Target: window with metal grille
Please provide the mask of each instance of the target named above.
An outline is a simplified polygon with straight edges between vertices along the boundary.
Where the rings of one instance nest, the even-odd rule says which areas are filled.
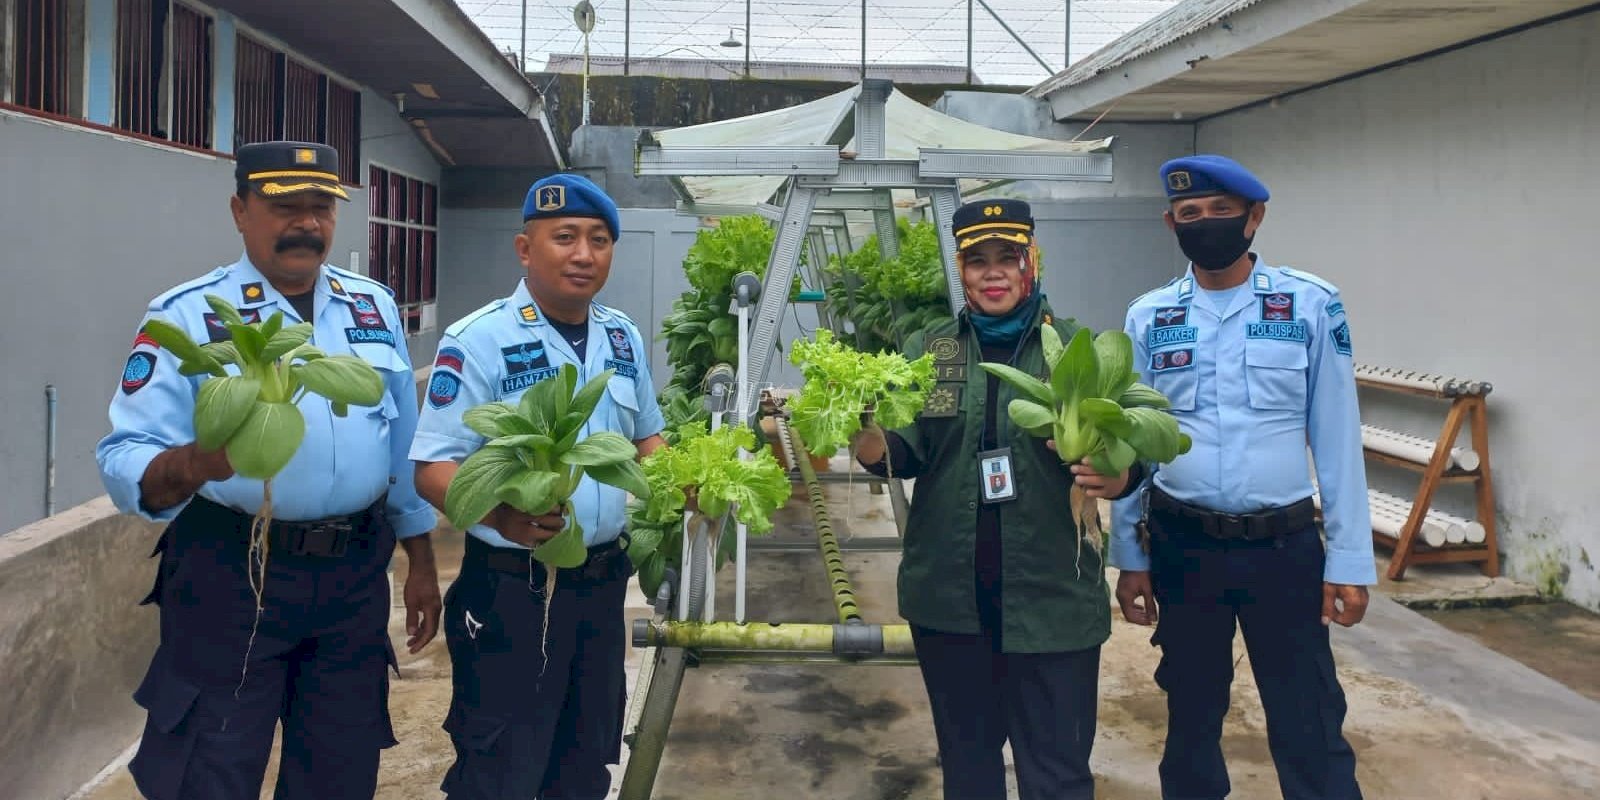
[[[170,139],[181,144],[208,149],[213,148],[213,20],[208,16],[181,4],[174,4],[171,25],[172,56],[171,63],[170,116],[171,120]]]
[[[353,185],[359,185],[360,177],[359,148],[360,136],[360,94],[358,90],[349,88],[329,79],[326,83],[327,91],[325,141],[339,153],[340,177],[343,182]]]
[[[435,302],[437,270],[437,186],[373,165],[369,172],[369,259],[372,277],[393,289],[410,333],[421,329],[423,307]]]
[[[13,0],[11,20],[0,18],[0,33],[8,23],[12,26],[8,69],[0,71],[10,74],[9,86],[0,95],[21,106],[43,112],[67,116],[82,116],[83,46],[84,21],[82,0]]]
[[[117,0],[115,127],[128,131],[202,148],[212,147],[212,18],[185,5],[164,0]]]
[[[236,147],[251,143],[281,139],[321,143],[332,147],[339,153],[341,181],[358,186],[361,173],[360,150],[360,92],[343,85],[321,71],[289,55],[276,51],[241,34],[237,51],[235,99],[236,105]]]
[[[163,70],[168,4],[167,0],[117,0],[117,22],[115,54],[117,67],[115,125],[123,130],[155,137],[166,137],[166,128],[161,107],[159,89],[164,77]]]
[[[248,144],[278,139],[278,100],[281,92],[282,76],[276,52],[241,33],[237,38],[235,80],[235,148]]]

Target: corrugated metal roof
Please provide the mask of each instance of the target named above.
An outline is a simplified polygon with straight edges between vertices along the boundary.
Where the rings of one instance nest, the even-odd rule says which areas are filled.
[[[1161,49],[1188,36],[1201,32],[1226,17],[1261,1],[1257,0],[1185,0],[1054,76],[1027,91],[1029,97],[1042,97],[1050,92],[1085,81],[1103,72],[1144,55]]]

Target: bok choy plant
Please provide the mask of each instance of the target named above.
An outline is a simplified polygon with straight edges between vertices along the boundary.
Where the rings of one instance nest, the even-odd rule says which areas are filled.
[[[445,516],[461,531],[483,521],[500,503],[536,517],[566,506],[585,475],[648,500],[652,490],[636,460],[637,446],[619,433],[604,431],[578,438],[605,391],[613,370],[606,370],[578,388],[578,369],[566,363],[555,377],[536,383],[523,394],[519,403],[495,402],[474,407],[464,414],[464,424],[489,441],[465,460],[445,491]],[[567,514],[564,527],[558,534],[530,551],[530,559],[546,565],[544,624],[547,629],[558,570],[580,567],[588,557],[581,526],[575,515]]]
[[[1065,346],[1052,325],[1041,327],[1042,345],[1050,371],[1048,383],[1002,363],[984,363],[979,366],[1014,387],[1022,396],[1010,402],[1007,411],[1012,422],[1037,437],[1054,439],[1056,451],[1064,463],[1075,464],[1087,457],[1097,473],[1113,477],[1129,469],[1137,460],[1167,464],[1189,450],[1193,442],[1181,432],[1177,419],[1165,410],[1171,405],[1166,397],[1150,386],[1137,382],[1138,373],[1134,371],[1132,342],[1124,332],[1110,329],[1092,337],[1087,329],[1080,329]],[[1098,509],[1076,485],[1072,492],[1073,511],[1081,536],[1098,549],[1101,543]]]
[[[161,319],[149,319],[141,330],[180,361],[179,372],[185,376],[210,375],[199,386],[193,415],[196,443],[202,450],[224,450],[230,467],[240,476],[263,481],[263,503],[250,524],[248,574],[256,603],[256,624],[262,615],[272,516],[272,479],[287,465],[297,451],[305,436],[305,420],[297,405],[308,392],[329,400],[334,414],[345,417],[349,406],[375,406],[382,402],[384,383],[372,365],[352,355],[328,355],[310,343],[313,327],[309,322],[284,327],[284,315],[279,311],[263,322],[246,323],[237,309],[221,297],[206,294],[205,299],[229,334],[229,339],[199,346],[183,329]]]

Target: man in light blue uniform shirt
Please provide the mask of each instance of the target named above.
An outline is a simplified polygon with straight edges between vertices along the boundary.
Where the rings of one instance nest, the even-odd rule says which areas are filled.
[[[388,668],[396,662],[387,631],[390,601],[386,570],[398,537],[412,564],[404,586],[411,651],[419,651],[436,632],[440,603],[430,539],[437,515],[416,493],[406,453],[416,421],[416,391],[398,310],[386,286],[322,263],[336,223],[335,199],[349,199],[338,178],[337,153],[322,144],[274,142],[245,146],[238,151],[233,216],[245,242],[245,256],[156,297],[143,318],[166,320],[202,344],[230,338],[204,298],[214,294],[235,305],[248,323],[283,313],[286,324],[313,323],[312,343],[326,352],[352,354],[375,366],[386,385],[381,404],[336,416],[327,400],[309,393],[297,403],[307,425],[302,445],[272,483],[273,518],[259,624],[248,570],[251,521],[263,503],[263,482],[235,476],[224,452],[202,452],[194,442],[193,413],[201,378],[180,375],[178,359],[141,332],[110,404],[111,432],[96,449],[104,483],[118,509],[169,525],[155,549],[162,555],[155,586],[146,601],[160,604],[161,644],[134,699],[149,712],[147,726],[130,769],[142,793],[153,800],[253,800],[258,797],[278,722],[284,725],[277,798],[373,798],[381,749],[395,744],[387,708]]]
[[[1155,679],[1168,695],[1169,726],[1159,774],[1166,800],[1221,800],[1231,790],[1219,741],[1233,674],[1232,642],[1236,623],[1241,628],[1266,715],[1269,743],[1285,799],[1349,800],[1360,797],[1353,751],[1340,732],[1347,705],[1332,660],[1327,624],[1355,625],[1365,613],[1368,586],[1376,581],[1349,324],[1337,288],[1310,273],[1268,265],[1248,249],[1267,211],[1268,189],[1240,165],[1221,156],[1199,155],[1170,161],[1160,170],[1171,205],[1165,219],[1192,265],[1185,275],[1131,303],[1126,320],[1141,378],[1167,396],[1184,432],[1193,438],[1193,450],[1157,470],[1142,490],[1115,504],[1110,560],[1121,569],[1116,595],[1128,621],[1157,627],[1152,641],[1163,649]],[[1320,492],[1327,546],[1315,526],[1309,447]]]
[[[534,517],[502,505],[470,530],[460,575],[446,594],[444,626],[454,674],[452,703],[445,724],[457,755],[441,786],[451,800],[491,800],[505,797],[604,799],[611,783],[607,765],[619,761],[624,710],[626,634],[622,608],[632,568],[624,551],[625,491],[584,477],[568,507]],[[619,228],[617,208],[598,186],[579,176],[560,174],[540,180],[529,191],[515,245],[526,274],[508,298],[497,299],[450,326],[441,340],[410,458],[417,462],[418,490],[439,508],[459,464],[486,441],[463,423],[463,414],[475,406],[498,401],[516,402],[531,385],[552,378],[566,363],[578,368],[580,385],[608,370],[614,373],[581,436],[612,430],[635,442],[641,458],[661,446],[664,423],[644,356],[649,349],[634,322],[621,312],[592,301],[607,281]],[[545,634],[545,570],[528,551],[564,528],[563,512],[577,515],[590,554],[583,567],[559,571]]]

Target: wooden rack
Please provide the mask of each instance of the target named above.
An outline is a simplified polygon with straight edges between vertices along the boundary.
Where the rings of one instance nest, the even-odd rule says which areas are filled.
[[[1387,577],[1399,581],[1410,564],[1457,562],[1478,563],[1486,576],[1497,577],[1499,570],[1485,397],[1492,389],[1491,384],[1368,365],[1356,365],[1355,373],[1358,386],[1451,401],[1440,435],[1434,442],[1363,425],[1364,449],[1368,460],[1421,473],[1420,483],[1404,521],[1395,536],[1373,529],[1374,543],[1392,548],[1393,554]],[[1476,524],[1429,510],[1437,486],[1448,483],[1473,483],[1476,495]],[[1424,525],[1444,525],[1452,531],[1465,528],[1474,531],[1468,540],[1432,547],[1421,533]],[[1472,449],[1456,447],[1458,434],[1470,423]]]

